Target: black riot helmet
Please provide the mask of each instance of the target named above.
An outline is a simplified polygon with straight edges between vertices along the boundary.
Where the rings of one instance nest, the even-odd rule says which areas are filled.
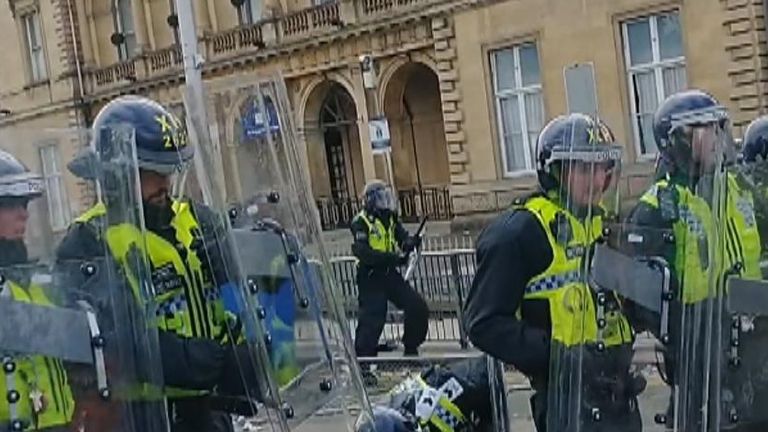
[[[194,149],[188,144],[185,129],[178,118],[160,104],[147,98],[134,96],[123,96],[108,103],[97,115],[93,127],[97,136],[96,148],[99,148],[98,135],[99,129],[104,127],[126,125],[134,129],[137,155],[140,168],[147,170],[169,175],[178,171],[193,158]]]
[[[162,175],[170,175],[180,171],[191,161],[194,155],[193,147],[188,144],[185,128],[177,116],[158,103],[145,97],[133,96],[122,96],[110,102],[99,111],[93,123],[93,149],[104,159],[110,159],[104,154],[109,152],[111,144],[107,138],[111,129],[119,130],[124,129],[129,130],[135,135],[136,155],[141,169],[158,173]],[[94,179],[94,173],[90,167],[95,158],[89,149],[77,156],[68,166],[71,172],[83,178]]]
[[[671,95],[661,104],[654,115],[653,124],[654,138],[666,165],[693,177],[699,176],[702,170],[707,170],[707,159],[716,159],[720,153],[724,155],[731,143],[727,110],[711,95],[701,90],[691,89]],[[705,142],[704,133],[710,136],[705,139],[712,142],[711,148],[700,150],[698,143]]]
[[[396,212],[397,206],[392,190],[387,184],[380,180],[372,180],[366,184],[363,193],[363,203],[366,211],[376,214],[380,214],[388,212]]]
[[[595,163],[607,163],[611,167],[621,159],[621,147],[617,146],[613,133],[603,121],[578,112],[553,118],[541,131],[537,140],[537,173],[540,187],[544,191],[554,190],[562,186],[562,168],[564,163],[578,162]]]
[[[758,157],[764,161],[768,160],[768,116],[761,116],[751,122],[747,128],[743,138],[742,147],[742,153],[744,161],[749,163],[758,161]]]

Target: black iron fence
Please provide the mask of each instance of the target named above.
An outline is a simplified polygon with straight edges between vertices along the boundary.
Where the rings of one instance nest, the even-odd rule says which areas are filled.
[[[322,230],[330,230],[348,228],[352,220],[362,207],[362,202],[359,198],[339,199],[322,198],[316,201],[320,217]]]
[[[455,341],[464,349],[468,346],[467,338],[462,325],[463,304],[475,273],[475,257],[473,249],[458,249],[446,251],[423,253],[420,261],[409,283],[426,299],[430,312],[430,325],[427,337],[427,341]],[[345,311],[351,322],[353,330],[356,325],[358,308],[357,300],[356,267],[355,259],[351,257],[338,257],[332,259],[332,263],[335,281],[340,291]],[[402,312],[390,307],[383,335],[383,342],[399,341],[402,335]]]
[[[427,216],[432,220],[450,220],[453,216],[453,211],[450,193],[448,187],[426,187],[428,188],[415,189],[398,190],[398,197],[401,216],[404,221],[409,222],[418,222],[422,217]]]
[[[432,220],[450,220],[454,216],[449,188],[445,186],[437,186],[418,189],[408,189],[398,190],[398,198],[401,216],[405,222],[416,222],[425,215]],[[354,217],[362,208],[362,200],[355,198],[336,199],[332,198],[321,198],[316,201],[323,230],[330,230],[347,228]]]

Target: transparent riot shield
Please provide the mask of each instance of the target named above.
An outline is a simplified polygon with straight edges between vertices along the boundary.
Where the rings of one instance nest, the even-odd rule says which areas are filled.
[[[596,249],[591,272],[593,285],[620,294],[623,308],[638,336],[635,355],[636,366],[651,366],[643,377],[647,385],[639,400],[644,429],[650,429],[656,423],[676,431],[715,430],[709,417],[712,406],[710,390],[718,381],[713,371],[718,360],[719,332],[721,317],[723,263],[721,225],[715,216],[722,211],[725,194],[725,151],[730,141],[726,113],[720,107],[668,119],[672,125],[670,141],[680,146],[675,152],[688,148],[688,153],[666,154],[659,164],[652,183],[640,197],[621,206],[629,211],[620,223],[610,226],[604,243]]]
[[[526,288],[525,301],[546,300],[549,304],[552,323],[549,373],[545,384],[533,383],[535,391],[546,395],[546,430],[562,431],[631,430],[637,419],[633,407],[633,396],[622,390],[630,380],[631,345],[632,339],[631,330],[614,293],[595,289],[589,283],[589,261],[595,244],[602,236],[603,226],[617,217],[618,192],[617,183],[620,176],[621,149],[607,125],[600,120],[585,116],[572,115],[559,126],[555,123],[550,126],[564,128],[551,153],[550,172],[556,186],[548,192],[547,197],[527,202],[524,207],[539,216],[552,246],[553,260],[549,270],[531,280]],[[542,134],[545,138],[549,132],[545,129]]]
[[[358,413],[371,413],[352,347],[349,325],[337,299],[330,268],[323,246],[317,211],[311,198],[311,187],[305,175],[306,160],[297,139],[282,78],[269,78],[247,84],[228,81],[210,86],[208,97],[214,101],[208,112],[196,106],[191,96],[185,101],[189,126],[198,128],[198,138],[210,132],[199,126],[201,118],[209,118],[214,124],[210,131],[217,132],[208,146],[202,138],[196,149],[200,156],[183,184],[183,194],[177,194],[181,200],[193,201],[198,190],[207,208],[215,213],[219,229],[201,227],[203,242],[219,244],[218,251],[225,258],[217,265],[225,274],[216,277],[221,304],[227,313],[237,316],[242,328],[241,337],[251,353],[237,366],[243,370],[243,380],[254,374],[261,385],[262,412],[240,413],[254,422],[276,430],[286,431],[300,425],[309,429],[323,426],[341,430],[352,430]],[[217,248],[205,247],[208,253]]]
[[[0,135],[3,168],[0,177],[0,295],[0,346],[4,377],[0,382],[4,396],[0,405],[0,428],[11,431],[34,430],[110,431],[167,431],[169,427],[165,403],[151,279],[143,240],[143,222],[133,130],[116,127],[98,131],[58,130],[3,130]],[[105,151],[93,155],[80,167],[88,172],[89,182],[78,178],[61,167],[77,149],[87,148],[93,140],[100,140]],[[43,179],[40,173],[56,171],[60,175]],[[77,215],[93,216],[87,223]],[[111,240],[122,239],[121,248]]]
[[[765,160],[731,165],[727,171],[725,199],[718,218],[721,251],[725,267],[720,282],[724,293],[718,308],[719,318],[714,324],[719,328],[715,333],[716,351],[719,355],[713,359],[712,412],[711,421],[714,429],[740,431],[768,429],[768,414],[764,409],[768,404],[768,378],[764,372],[768,360],[768,288],[761,265],[764,258],[763,250],[767,234],[764,214],[767,202]]]

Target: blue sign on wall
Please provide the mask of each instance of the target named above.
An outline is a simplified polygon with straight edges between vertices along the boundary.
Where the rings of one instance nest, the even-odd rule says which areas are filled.
[[[251,141],[262,138],[266,135],[267,127],[267,123],[269,126],[269,131],[273,133],[279,131],[280,127],[275,105],[270,98],[266,97],[263,99],[266,110],[266,116],[261,112],[261,108],[258,100],[254,99],[250,101],[250,106],[241,119],[241,123],[244,141]]]

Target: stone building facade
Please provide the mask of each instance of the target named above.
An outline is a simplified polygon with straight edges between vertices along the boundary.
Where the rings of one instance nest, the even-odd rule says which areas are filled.
[[[736,132],[768,107],[768,49],[765,28],[766,3],[760,0],[335,0],[311,4],[304,0],[193,0],[213,132],[226,164],[236,160],[236,130],[250,103],[247,87],[257,76],[278,71],[286,78],[292,112],[307,159],[313,192],[326,228],[342,227],[355,211],[356,198],[367,180],[388,175],[386,161],[372,151],[368,128],[369,120],[385,117],[390,127],[392,172],[403,209],[414,218],[424,213],[447,220],[494,212],[506,207],[513,197],[531,190],[535,182],[535,135],[548,119],[570,110],[593,111],[605,119],[625,146],[623,187],[629,195],[640,192],[652,167],[656,149],[647,127],[654,108],[668,93],[691,86],[709,90],[731,110]],[[144,94],[181,110],[183,75],[173,0],[6,0],[0,3],[0,49],[3,53],[0,84],[0,131],[87,127],[100,106],[120,94]],[[80,212],[86,186],[54,181],[66,160],[88,140],[71,139],[0,143],[51,179],[48,200],[67,203],[61,213],[66,222]],[[374,58],[378,84],[375,90],[365,89],[359,59],[362,54]],[[227,184],[225,191],[233,201],[237,185]]]

